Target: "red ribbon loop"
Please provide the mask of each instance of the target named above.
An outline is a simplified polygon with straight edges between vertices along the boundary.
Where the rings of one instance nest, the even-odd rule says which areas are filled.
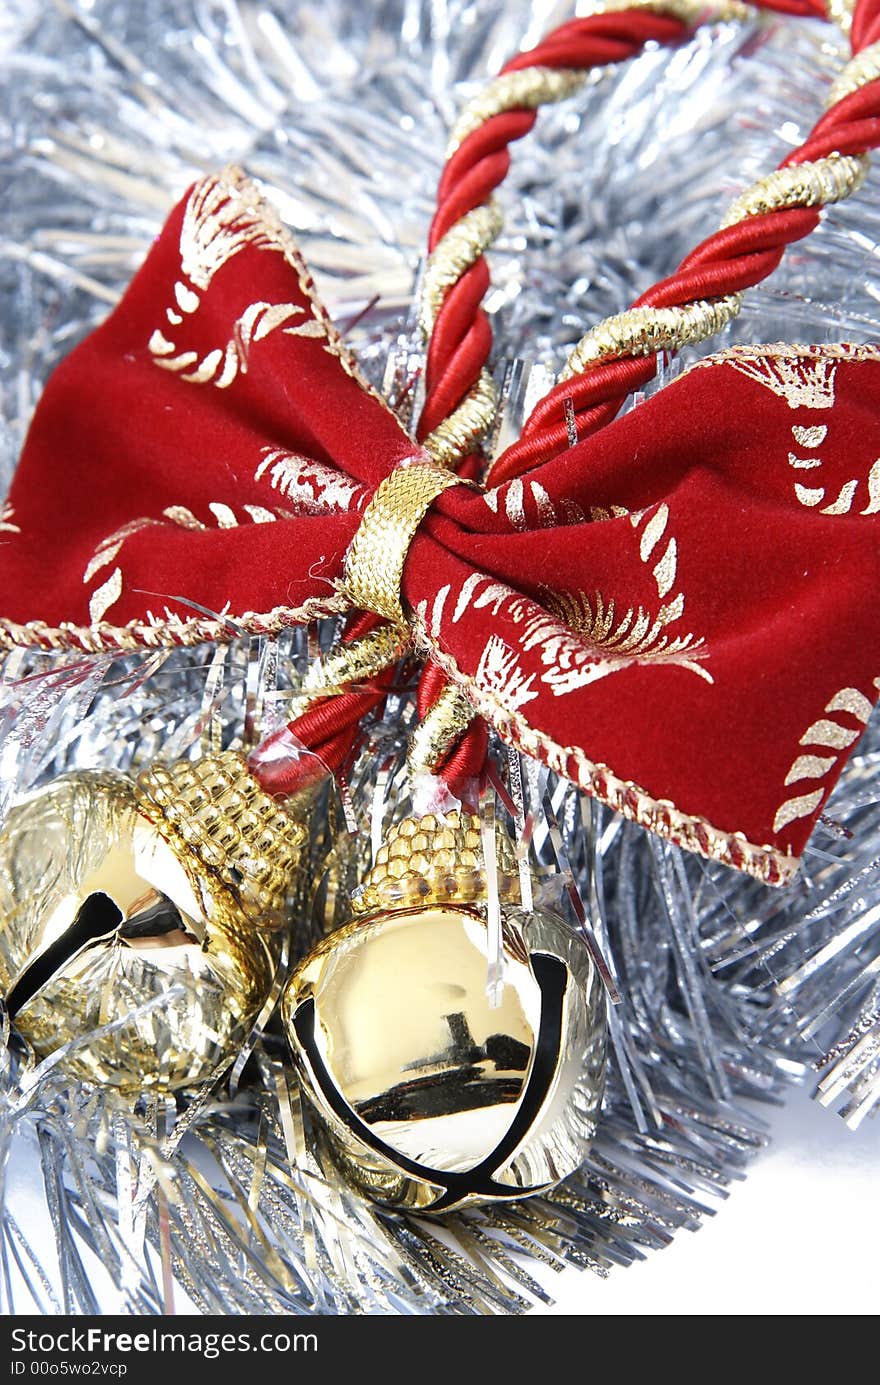
[[[402,592],[432,656],[499,733],[645,826],[774,883],[787,878],[879,692],[880,640],[874,605],[880,577],[876,527],[880,504],[880,348],[736,348],[700,364],[634,410],[484,496],[458,487],[439,496],[411,545]],[[310,277],[287,234],[244,177],[232,172],[198,183],[177,208],[117,310],[55,371],[38,409],[0,526],[0,641],[42,647],[121,648],[230,638],[240,628],[263,633],[345,608],[339,588],[346,553],[372,492],[415,445],[385,403],[366,385],[318,301]]]

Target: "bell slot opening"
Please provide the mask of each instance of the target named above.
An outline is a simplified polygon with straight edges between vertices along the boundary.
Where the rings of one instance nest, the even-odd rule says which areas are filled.
[[[123,915],[117,904],[104,892],[94,892],[83,901],[73,921],[59,938],[30,963],[16,981],[6,997],[7,1010],[12,1018],[61,970],[72,957],[88,946],[112,935],[123,920]]]

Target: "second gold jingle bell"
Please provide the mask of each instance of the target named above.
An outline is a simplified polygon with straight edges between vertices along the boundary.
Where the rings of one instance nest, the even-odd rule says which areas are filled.
[[[457,813],[406,819],[391,831],[353,905],[356,918],[330,935],[298,966],[281,1002],[284,1022],[304,1088],[329,1134],[337,1160],[354,1183],[374,1199],[395,1206],[434,1214],[480,1202],[520,1197],[551,1188],[581,1165],[593,1135],[604,1090],[606,1037],[605,997],[599,974],[582,939],[551,913],[521,909],[518,872],[510,841],[499,833],[498,885],[503,925],[504,984],[499,1005],[493,1007],[487,995],[487,885],[478,817]]]

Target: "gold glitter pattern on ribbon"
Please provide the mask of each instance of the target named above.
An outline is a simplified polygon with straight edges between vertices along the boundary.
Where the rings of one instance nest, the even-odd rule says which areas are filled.
[[[532,109],[566,99],[581,87],[589,73],[579,69],[553,69],[537,65],[499,75],[463,109],[450,134],[446,158],[451,157],[467,137],[489,119],[507,110]],[[502,217],[493,200],[470,211],[447,232],[428,260],[420,297],[420,323],[425,337],[429,338],[438,313],[449,290],[492,244],[502,228]],[[425,448],[437,461],[452,466],[474,449],[491,428],[497,409],[497,392],[489,372],[484,369],[475,385],[453,413],[425,440]],[[596,6],[593,14],[635,8],[672,16],[691,26],[705,20],[746,20],[754,16],[754,9],[736,0],[723,0],[708,9],[703,0],[613,0]],[[718,330],[730,317],[706,316],[705,310],[686,326],[679,324],[680,346]],[[604,359],[629,354],[627,328],[616,347],[613,342],[614,326],[610,325],[613,354]],[[649,336],[660,325],[642,321],[638,329]],[[642,355],[668,345],[665,335],[657,348],[646,347]],[[740,304],[738,297],[728,316],[734,316]],[[584,368],[575,366],[569,373]]]
[[[823,206],[843,200],[860,187],[868,170],[869,162],[866,155],[856,157],[833,154],[820,160],[789,166],[775,170],[751,186],[732,203],[720,227],[725,229],[751,216],[764,214],[785,208]]]
[[[813,722],[801,736],[799,746],[813,752],[818,748],[836,752],[829,756],[798,752],[784,780],[785,787],[808,780],[821,781],[837,764],[840,757],[858,739],[872,712],[872,702],[859,689],[847,686],[835,693],[823,709],[827,715]],[[780,805],[775,815],[773,827],[777,833],[792,823],[812,813],[819,805],[827,792],[827,787],[818,787],[812,790],[786,798]],[[862,724],[856,730],[840,720],[841,712]]]
[[[852,687],[847,687],[840,690],[829,702],[825,708],[826,712],[845,711],[864,724],[867,725],[872,712],[872,703],[866,696],[857,689]]]
[[[685,812],[667,800],[659,800],[638,784],[618,777],[609,767],[589,759],[577,745],[561,745],[530,725],[520,711],[502,702],[495,690],[488,688],[459,669],[453,657],[434,644],[431,656],[446,675],[467,688],[476,712],[502,731],[504,740],[544,764],[626,817],[649,830],[707,858],[742,870],[767,884],[782,885],[793,879],[798,867],[797,858],[772,846],[750,842],[743,834],[718,828],[705,818]],[[416,636],[430,643],[428,631],[417,621]]]
[[[685,345],[702,340],[716,333],[738,314],[741,303],[741,294],[736,294],[717,300],[703,300],[673,308],[635,308],[605,319],[583,337],[570,355],[559,378],[562,382],[604,362],[630,356],[647,356],[662,350],[678,350]]]

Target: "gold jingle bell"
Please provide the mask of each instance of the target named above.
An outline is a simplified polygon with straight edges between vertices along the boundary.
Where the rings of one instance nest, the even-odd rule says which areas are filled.
[[[420,1212],[439,1213],[481,1202],[517,1198],[549,1189],[581,1165],[593,1134],[604,1090],[606,1034],[605,993],[587,947],[560,918],[519,908],[518,871],[510,840],[498,833],[498,886],[503,922],[504,982],[499,1005],[492,1006],[487,994],[488,938],[485,871],[478,817],[454,812],[445,817],[408,818],[392,830],[352,908],[362,915],[328,936],[296,969],[281,1001],[285,1027],[305,1091],[329,1132],[339,1163],[355,1185],[379,1202]]]
[[[12,809],[0,834],[0,986],[16,1028],[41,1058],[73,1043],[62,1064],[67,1075],[133,1092],[148,1089],[172,1090],[199,1083],[230,1058],[269,995],[279,959],[281,917],[306,830],[260,788],[241,754],[223,751],[195,762],[152,766],[134,780],[115,772],[87,771],[65,774]]]

